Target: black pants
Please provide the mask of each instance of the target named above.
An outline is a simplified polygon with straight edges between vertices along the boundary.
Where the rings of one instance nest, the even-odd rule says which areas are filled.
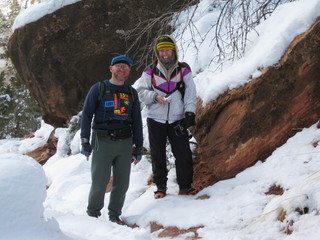
[[[151,151],[153,178],[153,182],[157,185],[162,184],[166,184],[167,180],[167,176],[168,172],[166,162],[166,143],[168,138],[171,146],[172,152],[175,158],[176,172],[177,178],[177,182],[180,188],[190,188],[192,183],[193,173],[193,167],[192,154],[189,143],[188,133],[178,136],[175,134],[174,127],[179,123],[177,122],[170,124],[163,124],[156,121],[152,119],[148,118],[147,120],[148,126],[149,142]]]

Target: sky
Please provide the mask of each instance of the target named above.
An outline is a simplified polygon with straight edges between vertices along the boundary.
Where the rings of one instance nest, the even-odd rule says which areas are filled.
[[[202,190],[195,196],[179,196],[175,176],[174,158],[169,154],[169,165],[168,196],[162,199],[153,199],[153,193],[157,187],[147,184],[151,174],[150,158],[144,156],[139,164],[132,166],[130,184],[123,210],[122,219],[129,225],[138,225],[139,227],[120,226],[108,221],[107,209],[102,209],[102,216],[97,219],[86,216],[87,199],[91,181],[90,176],[91,157],[88,162],[80,152],[80,131],[76,133],[69,145],[67,140],[71,136],[67,128],[59,128],[55,130],[55,135],[58,139],[57,153],[42,166],[25,154],[45,144],[53,130],[52,126],[42,122],[41,128],[35,132],[35,137],[25,139],[0,139],[0,240],[119,240],[128,239],[133,240],[172,239],[183,240],[196,238],[192,231],[173,238],[160,238],[161,229],[151,233],[150,223],[154,222],[165,227],[175,226],[182,230],[196,227],[198,236],[205,240],[319,240],[320,232],[320,147],[316,144],[320,139],[320,131],[315,124],[304,129],[291,138],[282,146],[275,150],[271,156],[258,162],[231,179],[221,181]],[[307,30],[320,14],[320,0],[303,0],[280,6],[268,19],[256,28],[259,35],[251,34],[251,43],[243,58],[228,64],[221,72],[213,71],[215,67],[208,64],[210,43],[204,43],[199,49],[200,55],[195,59],[195,49],[190,48],[181,53],[184,61],[188,62],[193,70],[198,96],[207,104],[226,90],[236,88],[248,82],[251,75],[256,77],[261,74],[257,69],[271,65],[277,62],[295,36]],[[26,9],[18,16],[15,27],[22,26],[63,6],[74,1],[43,1],[41,7],[37,5]],[[215,20],[217,13],[208,9],[209,0],[203,0],[199,5],[194,22],[198,29],[206,30],[210,28],[210,22]],[[272,185],[282,187],[285,192],[281,195],[265,194]],[[145,137],[144,146],[148,148],[145,119],[145,112],[142,110]],[[185,32],[180,44],[189,39],[191,33]],[[105,194],[105,206],[109,205],[109,193]],[[78,121],[76,115],[73,120]]]

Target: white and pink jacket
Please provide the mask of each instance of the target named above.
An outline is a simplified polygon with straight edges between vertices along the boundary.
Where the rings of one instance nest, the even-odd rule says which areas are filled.
[[[166,70],[159,60],[158,60],[155,66],[151,65],[145,70],[140,78],[137,82],[136,88],[138,92],[140,101],[142,101],[147,107],[147,117],[162,122],[168,121],[170,123],[183,119],[185,112],[191,112],[195,113],[197,101],[196,94],[196,90],[191,70],[187,64],[176,61],[175,65],[169,73]],[[171,98],[169,103],[165,105],[159,103],[154,100],[157,95]],[[184,94],[183,99],[181,93],[178,89],[181,81],[183,81],[185,87],[184,90]],[[179,55],[176,53],[177,59]]]

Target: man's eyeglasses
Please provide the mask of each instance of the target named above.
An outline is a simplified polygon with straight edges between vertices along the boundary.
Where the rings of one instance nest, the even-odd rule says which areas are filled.
[[[114,66],[119,69],[130,70],[130,67],[126,64],[115,64]]]

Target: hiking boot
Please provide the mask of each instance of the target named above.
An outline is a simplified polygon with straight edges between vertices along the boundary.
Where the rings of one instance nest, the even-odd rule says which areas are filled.
[[[157,187],[157,191],[154,192],[154,197],[155,199],[159,199],[165,197],[166,195],[166,191],[167,189],[166,184],[158,184]]]
[[[162,191],[158,191],[160,190],[154,192],[154,198],[157,199],[164,198],[166,196],[166,192]]]
[[[109,221],[110,221],[119,225],[126,225],[124,221],[123,221],[117,216],[109,216]]]
[[[199,191],[198,189],[190,188],[184,188],[179,190],[179,195],[196,195]]]

